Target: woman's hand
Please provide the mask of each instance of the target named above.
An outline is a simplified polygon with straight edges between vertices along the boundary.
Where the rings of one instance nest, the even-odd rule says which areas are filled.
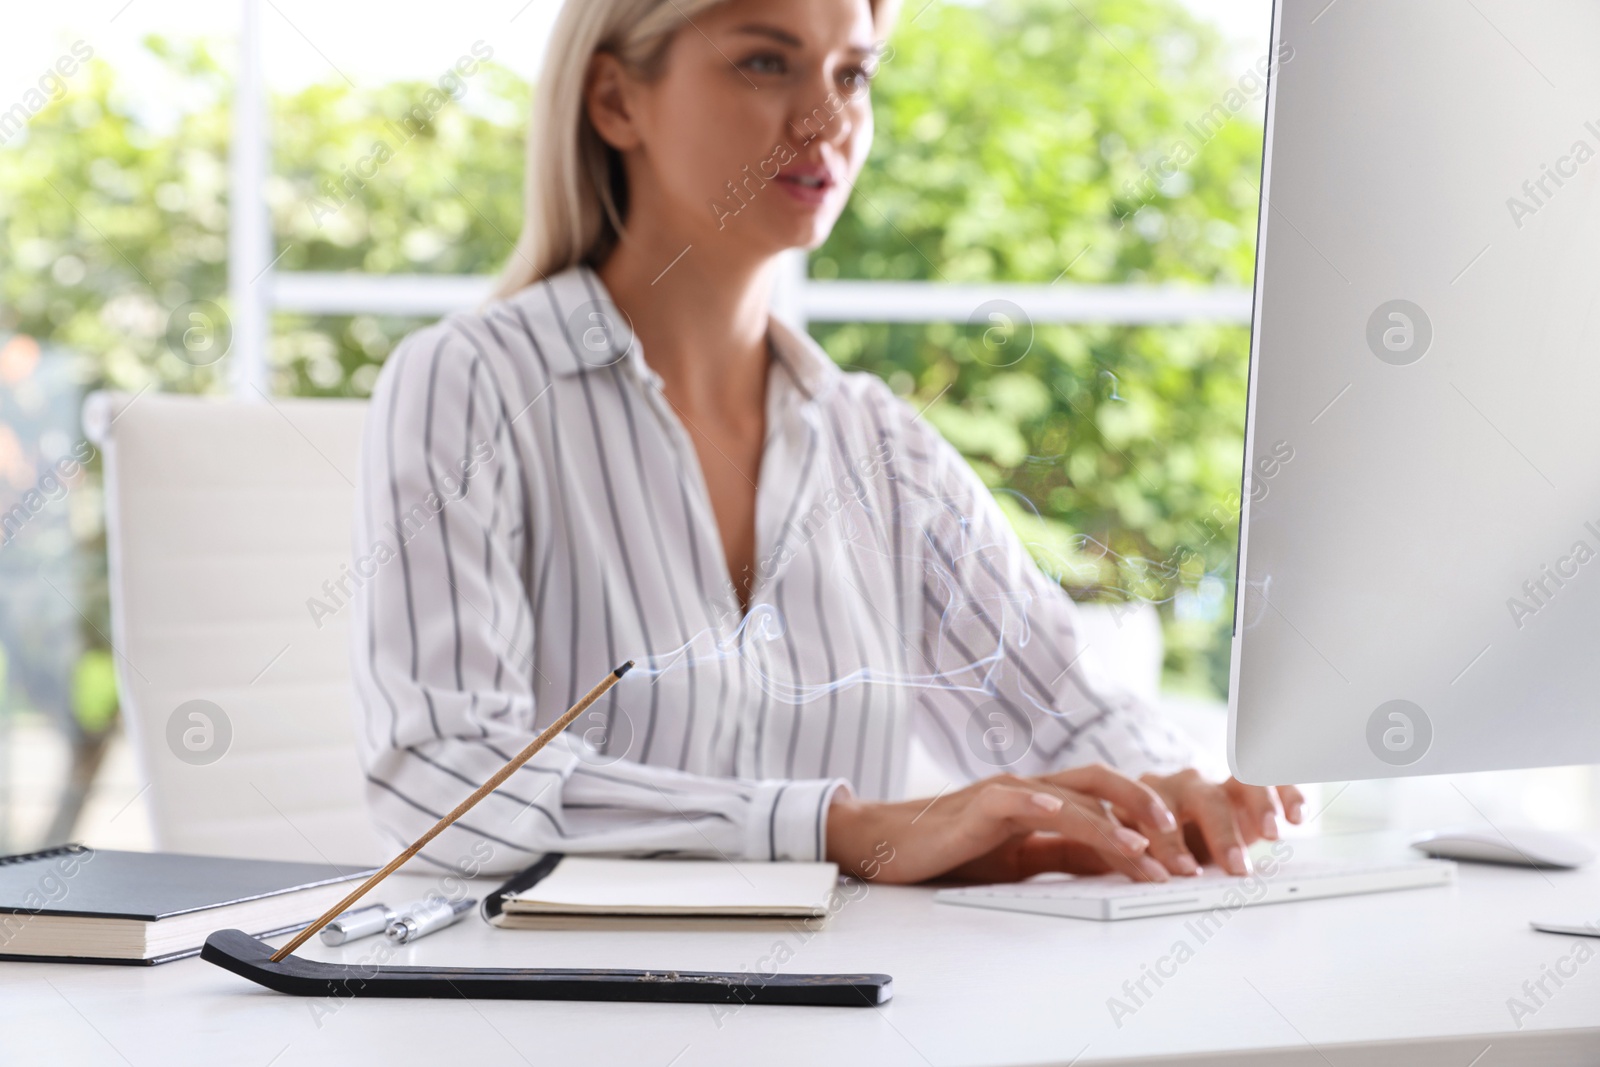
[[[1177,816],[1182,830],[1152,832],[1149,853],[1171,871],[1191,874],[1194,863],[1216,863],[1233,875],[1245,875],[1251,872],[1246,848],[1258,839],[1279,840],[1279,817],[1297,824],[1304,818],[1304,796],[1293,786],[1265,787],[1247,785],[1233,778],[1221,783],[1208,782],[1191,768],[1172,775],[1146,774],[1139,780],[1156,792]]]
[[[841,789],[830,806],[826,830],[827,858],[852,875],[886,883],[907,884],[940,877],[983,882],[1014,882],[1048,870],[1091,875],[1118,871],[1138,881],[1166,881],[1172,875],[1196,875],[1201,864],[1216,863],[1235,876],[1250,873],[1246,847],[1260,839],[1278,840],[1278,818],[1297,824],[1303,820],[1304,799],[1298,788],[1248,786],[1232,778],[1222,783],[1209,782],[1192,769],[1169,775],[1145,774],[1138,782],[1102,765],[1088,765],[1033,778],[1004,775],[986,779],[940,797],[889,803],[858,801]]]
[[[1081,873],[1122,872],[1137,880],[1167,880],[1167,869],[1150,857],[1151,832],[1181,839],[1180,824],[1158,790],[1103,766],[1094,765],[1058,772],[1044,778],[992,777],[936,798],[896,802],[863,802],[839,790],[828,812],[826,830],[827,858],[852,875],[886,883],[909,884],[943,876],[985,882],[1016,881],[1047,870]]]

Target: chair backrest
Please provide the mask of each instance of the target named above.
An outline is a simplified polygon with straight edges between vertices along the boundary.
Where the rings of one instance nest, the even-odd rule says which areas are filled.
[[[383,851],[365,810],[356,744],[347,640],[351,511],[365,403],[334,400],[278,400],[254,403],[190,397],[97,393],[84,406],[85,429],[104,454],[112,632],[122,712],[145,778],[157,847],[171,851],[346,863],[379,860]]]
[[[1126,602],[1091,602],[1078,604],[1078,613],[1081,647],[1089,658],[1086,662],[1094,663],[1110,678],[1151,705],[1161,702],[1161,683],[1165,645],[1159,613],[1154,604],[1142,601]]]

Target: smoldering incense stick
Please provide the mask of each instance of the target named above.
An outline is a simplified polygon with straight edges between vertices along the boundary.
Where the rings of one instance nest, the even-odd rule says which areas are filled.
[[[402,852],[270,957],[272,962],[280,962],[420,851],[431,841],[505,781],[593,704],[635,665],[630,659],[610,673],[558,719],[549,726],[490,778]]]

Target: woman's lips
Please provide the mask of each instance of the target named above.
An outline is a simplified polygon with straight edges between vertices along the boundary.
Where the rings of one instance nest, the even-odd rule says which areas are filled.
[[[802,203],[814,206],[824,204],[836,184],[831,174],[824,167],[796,167],[783,170],[775,179],[790,196]]]

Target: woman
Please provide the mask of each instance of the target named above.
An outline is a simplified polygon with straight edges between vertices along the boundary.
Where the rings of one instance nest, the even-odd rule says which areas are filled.
[[[778,253],[820,245],[840,213],[873,137],[868,83],[893,14],[893,0],[584,0],[563,8],[549,45],[529,139],[526,226],[495,303],[411,335],[387,363],[372,402],[359,495],[357,549],[383,561],[359,598],[355,654],[370,802],[378,823],[409,841],[623,659],[641,664],[602,703],[423,853],[439,864],[509,872],[548,850],[829,861],[883,881],[1020,879],[1041,870],[1120,871],[1151,881],[1195,873],[1203,861],[1246,874],[1245,846],[1302,817],[1299,792],[1203,781],[1176,734],[1085,666],[1070,600],[1034,566],[982,483],[940,436],[871,375],[841,373],[811,340],[768,314]],[[911,731],[973,785],[935,798],[901,799]]]

